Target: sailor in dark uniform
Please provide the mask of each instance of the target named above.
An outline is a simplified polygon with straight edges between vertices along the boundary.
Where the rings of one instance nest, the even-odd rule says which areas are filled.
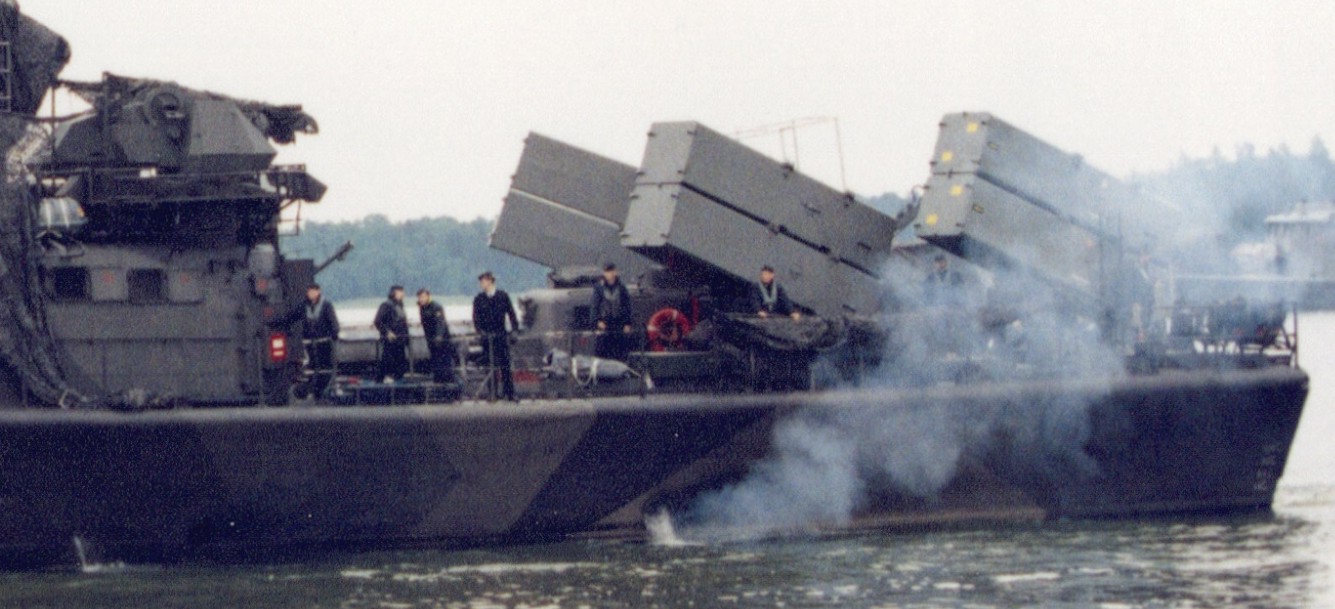
[[[963,279],[959,273],[949,268],[949,262],[945,255],[939,254],[934,257],[934,268],[927,276],[924,291],[924,304],[931,306],[958,306],[963,304]]]
[[[429,290],[423,288],[418,290],[417,295],[421,322],[430,356],[429,367],[434,382],[439,383],[453,382],[452,365],[453,346],[443,306],[432,299]]]
[[[763,318],[773,315],[786,315],[795,320],[800,319],[800,314],[793,306],[782,286],[776,281],[774,268],[767,265],[762,267],[759,282],[752,285],[749,300],[751,311]]]
[[[335,368],[333,360],[334,344],[338,339],[340,327],[333,304],[322,297],[321,288],[317,283],[310,283],[306,290],[306,301],[282,317],[270,324],[277,327],[288,327],[301,321],[301,333],[307,356],[306,366],[312,375],[309,387],[312,395],[321,396],[334,376]]]
[[[1152,323],[1156,301],[1156,278],[1151,267],[1151,256],[1146,252],[1142,252],[1138,257],[1135,271],[1129,274],[1128,283],[1128,298],[1131,304],[1130,317],[1130,328],[1133,334],[1132,339],[1135,344],[1144,343],[1147,339]]]
[[[928,340],[946,352],[967,355],[972,351],[972,343],[977,338],[973,331],[966,299],[964,280],[960,273],[950,268],[949,262],[945,254],[937,254],[933,260],[933,268],[926,277],[924,288],[924,304],[930,307],[930,325],[932,332]]]
[[[386,301],[381,304],[374,319],[374,326],[380,334],[380,345],[381,349],[377,377],[386,383],[402,379],[409,369],[407,350],[409,342],[407,318],[404,309],[404,287],[396,285],[391,287]]]
[[[596,357],[623,361],[627,358],[630,348],[630,334],[632,330],[632,311],[629,292],[619,277],[615,264],[609,263],[604,266],[602,279],[595,284],[592,295],[591,310],[595,318],[595,324],[598,334],[595,344],[595,353]]]
[[[519,327],[519,322],[509,296],[505,291],[496,288],[494,276],[489,270],[478,276],[481,291],[476,296],[473,302],[473,324],[481,339],[483,350],[483,363],[491,372],[490,377],[493,397],[496,389],[496,373],[500,374],[501,394],[504,399],[516,401],[512,377],[509,347],[509,338],[505,321],[509,319],[511,329],[517,331]]]

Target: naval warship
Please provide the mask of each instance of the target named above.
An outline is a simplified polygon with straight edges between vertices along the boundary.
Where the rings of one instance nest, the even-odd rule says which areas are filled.
[[[285,209],[318,202],[326,187],[302,167],[274,165],[275,147],[318,130],[302,107],[248,101],[166,82],[109,75],[94,83],[59,80],[69,50],[63,38],[0,2],[5,175],[0,200],[0,566],[75,565],[78,558],[127,561],[258,560],[307,551],[541,542],[576,536],[642,534],[648,515],[664,513],[686,529],[754,522],[711,519],[747,488],[773,483],[762,511],[813,501],[827,507],[777,527],[785,531],[854,526],[927,528],[968,523],[1268,510],[1303,408],[1309,380],[1298,365],[1294,319],[1283,306],[1259,301],[1162,305],[1136,261],[1141,244],[1118,216],[1137,194],[1074,156],[986,113],[947,114],[925,184],[911,207],[893,218],[695,122],[655,123],[639,167],[530,134],[490,245],[551,268],[550,287],[518,296],[522,322],[512,335],[518,403],[499,401],[475,334],[457,335],[456,383],[437,383],[418,373],[392,384],[365,374],[375,340],[343,333],[336,382],[312,396],[300,337],[273,322],[297,304],[322,264],[284,256],[278,230]],[[597,358],[589,299],[599,266],[610,261],[627,277],[636,321],[629,354],[616,361]],[[857,480],[844,498],[780,480],[787,462],[815,460],[832,446]],[[759,317],[739,306],[761,264],[775,268],[801,318]],[[42,99],[54,87],[83,97],[91,109],[72,116],[41,116]],[[922,278],[937,258],[954,265],[946,299],[925,299]]]

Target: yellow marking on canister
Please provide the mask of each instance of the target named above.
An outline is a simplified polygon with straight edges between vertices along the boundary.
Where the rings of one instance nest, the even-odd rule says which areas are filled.
[[[926,216],[925,220],[925,224],[929,226],[935,226],[938,222],[938,215],[933,213]]]
[[[950,162],[953,158],[953,151],[944,151],[941,156],[941,162]]]
[[[969,122],[966,127],[966,132],[971,134],[977,132],[980,126],[978,122]]]
[[[963,191],[963,186],[958,184],[951,186],[950,192],[951,196],[958,197],[962,195]]]

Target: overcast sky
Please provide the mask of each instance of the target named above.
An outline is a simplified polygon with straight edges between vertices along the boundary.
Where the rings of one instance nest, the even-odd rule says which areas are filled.
[[[1182,155],[1201,156],[1249,141],[1262,150],[1283,144],[1304,153],[1315,135],[1335,145],[1335,1],[978,1],[974,0],[803,2],[776,0],[601,1],[245,0],[23,0],[22,9],[69,39],[74,55],[64,78],[93,80],[103,72],[166,79],[244,98],[303,105],[319,121],[322,132],[282,151],[282,162],[302,162],[331,187],[325,201],[305,217],[341,221],[379,212],[395,219],[448,215],[464,219],[496,215],[528,132],[536,131],[637,166],[650,123],[694,119],[725,133],[806,117],[837,117],[848,189],[863,195],[899,192],[925,180],[941,114],[987,110],[1117,175],[1167,168]],[[842,189],[833,125],[825,122],[797,131],[798,160],[805,171]],[[778,134],[747,141],[779,157]]]

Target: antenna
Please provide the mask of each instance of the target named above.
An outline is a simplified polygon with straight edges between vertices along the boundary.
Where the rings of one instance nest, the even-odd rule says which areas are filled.
[[[835,117],[805,117],[734,131],[734,139],[741,141],[762,137],[777,135],[783,162],[791,164],[794,169],[800,170],[800,153],[798,143],[798,129],[821,125],[831,125],[834,133],[841,189],[846,192],[848,191],[839,120]],[[789,157],[789,146],[791,142],[792,157]]]

